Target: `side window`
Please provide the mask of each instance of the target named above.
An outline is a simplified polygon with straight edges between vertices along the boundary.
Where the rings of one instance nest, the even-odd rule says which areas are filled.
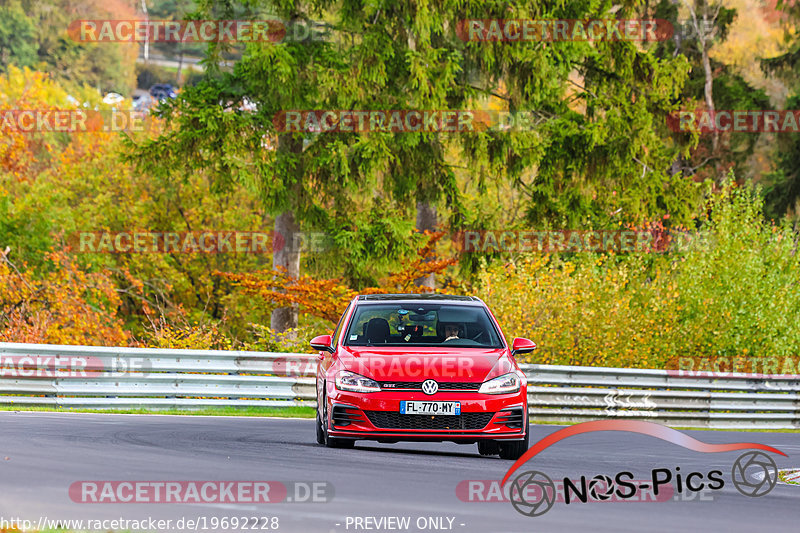
[[[367,325],[371,319],[379,318],[385,320],[389,325],[389,333],[398,331],[397,326],[402,322],[398,316],[395,309],[380,305],[364,305],[355,311],[350,321],[348,345],[366,345],[366,337],[365,337]]]
[[[338,323],[334,332],[332,344],[333,346],[337,346],[341,335],[342,334],[344,318],[348,313],[352,304],[352,301],[346,309],[340,318],[339,323]]]

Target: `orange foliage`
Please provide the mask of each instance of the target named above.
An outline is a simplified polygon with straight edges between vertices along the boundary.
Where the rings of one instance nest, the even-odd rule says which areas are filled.
[[[49,111],[66,108],[56,103],[66,103],[66,92],[45,73],[16,68],[12,66],[6,74],[0,78],[0,111],[17,110],[26,110]],[[9,173],[19,180],[28,179],[46,166],[47,154],[53,150],[53,135],[38,132],[28,133],[5,127],[0,140],[0,169]]]
[[[14,120],[9,112],[20,111],[35,111],[43,116],[56,111],[74,111],[93,112],[92,108],[108,111],[105,105],[99,103],[100,95],[90,89],[80,88],[74,92],[79,96],[70,103],[71,96],[61,84],[46,73],[10,66],[7,72],[0,76],[0,131],[0,173],[7,173],[17,181],[32,181],[40,174],[49,169],[57,172],[62,168],[70,168],[87,159],[114,156],[113,149],[114,143],[120,136],[119,132],[98,130],[69,132],[65,134],[48,131],[46,125],[27,132],[14,127]],[[126,132],[131,135],[152,136],[161,128],[161,121],[149,117],[136,123],[136,131]],[[74,102],[82,99],[91,106],[85,109]]]
[[[426,232],[429,238],[428,242],[419,250],[417,259],[398,272],[390,274],[380,287],[368,287],[358,292],[343,284],[341,278],[329,279],[318,279],[305,275],[295,278],[289,276],[285,270],[267,270],[246,274],[214,272],[250,294],[254,294],[280,305],[300,305],[306,313],[331,321],[336,322],[351,299],[358,294],[402,293],[407,292],[429,292],[433,289],[415,286],[415,280],[430,274],[437,274],[456,262],[456,258],[444,259],[434,259],[435,244],[444,236],[444,232]]]
[[[9,261],[6,254],[0,251],[0,341],[9,342],[122,346],[127,345],[128,335],[116,313],[120,300],[111,277],[106,272],[88,273],[82,270],[63,252],[51,252],[47,258],[54,263],[54,268],[40,279],[34,279]]]

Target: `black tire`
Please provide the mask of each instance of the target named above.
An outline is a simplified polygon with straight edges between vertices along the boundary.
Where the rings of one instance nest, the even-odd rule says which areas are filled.
[[[317,412],[316,419],[316,438],[317,444],[324,445],[325,443],[325,434],[323,426],[318,413]]]
[[[524,438],[518,441],[501,441],[499,444],[499,454],[501,459],[512,460],[517,460],[528,450],[529,444],[528,431],[527,429]]]
[[[327,448],[353,448],[355,443],[355,439],[346,439],[333,437],[328,434],[328,423],[327,402],[325,397],[323,394],[323,422],[320,426],[324,443]]]
[[[321,445],[325,445],[325,432],[320,416],[320,412],[319,410],[320,406],[317,407],[315,416],[316,426],[316,440],[317,444]],[[317,394],[317,398],[319,397]]]
[[[477,445],[479,454],[485,456],[495,455],[499,454],[499,446],[497,441],[486,440],[484,441],[478,441]]]

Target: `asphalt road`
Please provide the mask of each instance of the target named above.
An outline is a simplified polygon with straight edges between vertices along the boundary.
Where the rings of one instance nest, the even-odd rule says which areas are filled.
[[[637,479],[650,479],[653,468],[679,469],[684,474],[721,469],[725,483],[721,490],[675,496],[666,501],[557,503],[545,514],[535,517],[522,516],[508,501],[468,501],[470,492],[456,490],[470,480],[500,480],[513,462],[478,456],[475,447],[448,443],[402,443],[393,445],[361,442],[352,450],[326,449],[315,444],[313,420],[2,412],[0,416],[0,530],[4,520],[27,519],[38,525],[40,520],[173,519],[170,530],[177,531],[179,519],[205,520],[186,530],[264,530],[305,533],[359,531],[453,531],[465,533],[571,531],[800,531],[800,486],[778,485],[766,496],[751,498],[741,495],[731,483],[731,467],[741,452],[699,453],[646,436],[619,432],[592,433],[571,437],[547,449],[522,468],[541,471],[556,479],[631,471]],[[77,503],[70,498],[70,485],[84,481],[280,481],[302,496],[289,482],[326,482],[330,502],[292,503]],[[793,433],[720,432],[696,431],[689,434],[710,443],[757,442],[774,446],[790,456],[775,458],[779,468],[800,467],[800,435]],[[251,521],[234,528],[212,521],[227,517],[249,517]],[[560,428],[555,426],[533,427],[531,443]],[[390,517],[409,517],[408,528],[390,520],[381,527],[367,517],[386,520]],[[491,485],[473,485],[473,499],[491,495]]]

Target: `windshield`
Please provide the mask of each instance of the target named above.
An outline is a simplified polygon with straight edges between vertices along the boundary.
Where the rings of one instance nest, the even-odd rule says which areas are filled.
[[[486,310],[482,307],[446,304],[396,303],[359,305],[356,309],[349,325],[344,344],[348,346],[399,345],[461,347],[503,348],[502,341]]]

